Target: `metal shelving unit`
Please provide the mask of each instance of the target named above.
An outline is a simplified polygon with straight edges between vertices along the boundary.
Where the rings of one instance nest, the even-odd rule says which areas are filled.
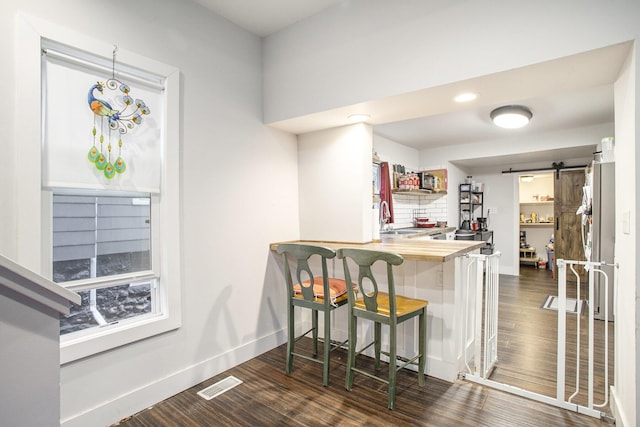
[[[476,219],[484,217],[484,210],[483,206],[484,198],[483,192],[473,191],[471,184],[459,184],[459,225],[460,229],[465,218],[465,212],[468,220],[471,222]],[[477,215],[478,211],[480,215]]]

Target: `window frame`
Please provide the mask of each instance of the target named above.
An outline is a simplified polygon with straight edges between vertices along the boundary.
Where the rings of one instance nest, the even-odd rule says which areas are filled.
[[[157,215],[157,201],[158,197],[148,193],[137,193],[103,190],[104,189],[91,190],[63,188],[63,189],[52,189],[52,203],[54,196],[71,196],[88,197],[96,199],[112,197],[123,198],[143,198],[149,201],[149,210],[148,214],[150,219],[149,238],[150,265],[148,269],[138,270],[132,272],[65,281],[56,283],[71,291],[81,291],[94,290],[122,285],[141,283],[150,283],[153,297],[152,302],[151,312],[124,319],[120,319],[116,322],[96,325],[60,336],[60,342],[63,347],[70,342],[77,342],[89,338],[98,331],[94,328],[117,328],[123,325],[140,321],[145,321],[161,315],[167,308],[166,301],[161,300],[159,293],[161,279],[157,268],[159,260],[155,254],[159,250],[158,239],[152,239],[156,226],[155,215]],[[100,220],[96,216],[93,220]]]
[[[16,53],[16,91],[22,95],[16,98],[16,113],[15,118],[17,163],[21,166],[16,170],[16,262],[48,278],[52,278],[52,190],[42,188],[42,150],[43,118],[33,114],[33,105],[41,105],[43,92],[42,84],[41,53],[43,42],[52,41],[100,56],[107,59],[111,58],[114,46],[19,12],[16,17]],[[61,342],[59,363],[64,364],[181,327],[181,296],[180,177],[179,122],[180,78],[179,69],[119,48],[118,61],[141,70],[146,70],[164,78],[164,113],[160,195],[152,195],[152,211],[157,223],[151,232],[152,244],[157,245],[153,254],[152,267],[159,278],[158,283],[159,302],[164,305],[160,315],[134,322],[125,322],[101,328],[91,335]]]

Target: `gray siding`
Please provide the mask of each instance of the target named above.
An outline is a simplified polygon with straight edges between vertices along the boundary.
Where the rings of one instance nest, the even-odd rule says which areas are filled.
[[[54,195],[53,202],[53,262],[91,258],[101,255],[147,251],[150,251],[150,204],[140,204],[140,198],[120,197],[100,197],[61,195]]]

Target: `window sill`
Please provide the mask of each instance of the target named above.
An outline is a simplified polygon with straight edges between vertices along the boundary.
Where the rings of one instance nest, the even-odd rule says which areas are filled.
[[[118,347],[138,341],[156,335],[176,329],[181,326],[181,319],[176,316],[159,315],[144,319],[138,319],[129,323],[123,322],[102,327],[102,331],[92,333],[88,335],[66,340],[61,336],[60,353],[60,364],[62,365]]]

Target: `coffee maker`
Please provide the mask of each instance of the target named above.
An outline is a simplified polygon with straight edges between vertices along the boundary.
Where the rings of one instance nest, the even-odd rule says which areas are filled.
[[[462,211],[463,219],[460,226],[461,231],[462,230],[471,230],[471,227],[470,214],[468,210],[464,210]]]
[[[485,217],[478,217],[477,220],[480,231],[488,231],[488,227],[487,218]]]

